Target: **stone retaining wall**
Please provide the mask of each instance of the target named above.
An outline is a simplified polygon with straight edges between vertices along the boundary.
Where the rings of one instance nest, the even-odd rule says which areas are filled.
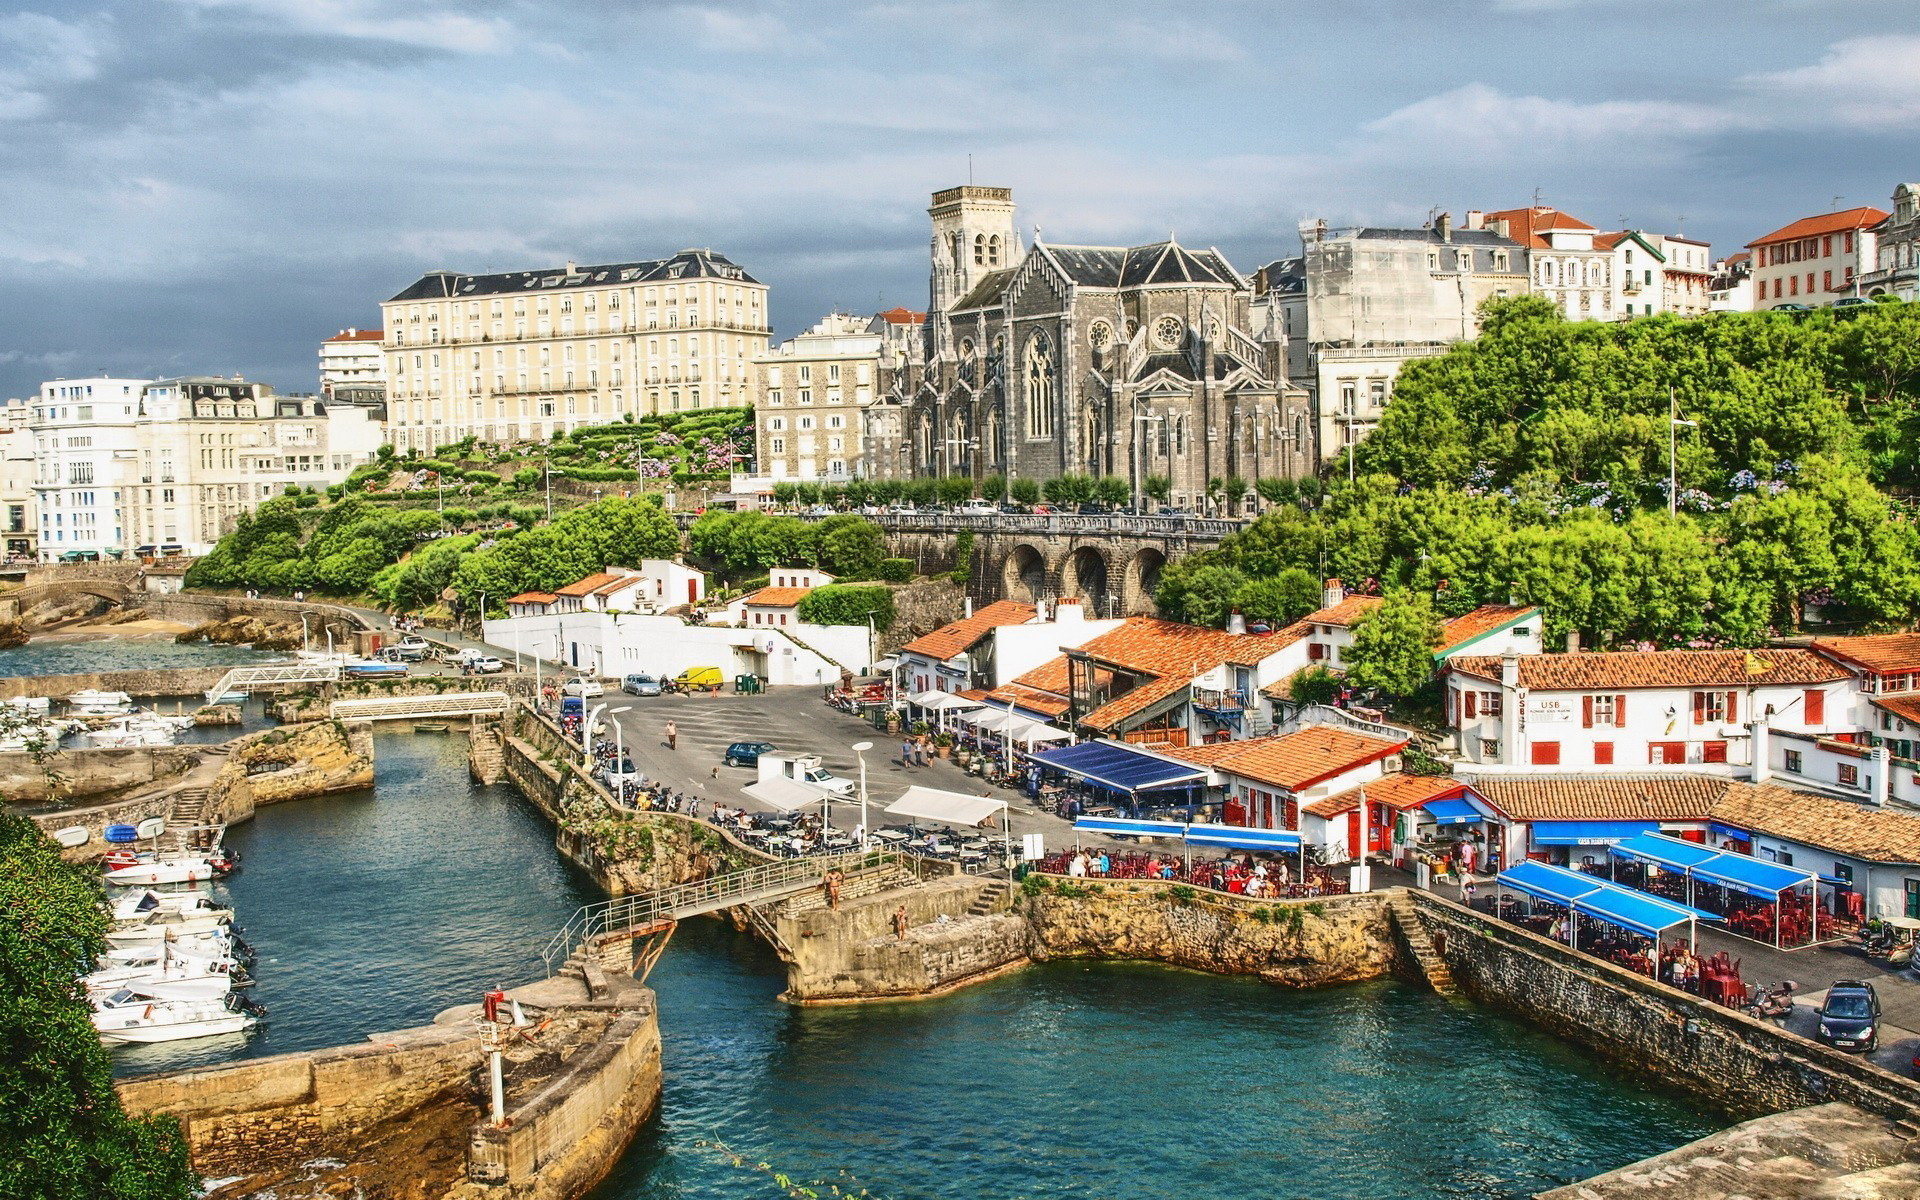
[[[1920,1083],[1726,1008],[1427,893],[1411,892],[1417,915],[1461,989],[1477,1001],[1509,1010],[1567,1040],[1742,1114],[1776,1112],[1837,1100],[1895,1119],[1912,1119],[1920,1110]]]
[[[210,786],[205,818],[209,822],[237,822],[249,819],[261,805],[371,787],[374,783],[373,749],[370,723],[322,721],[257,732],[229,743],[230,755]],[[278,769],[258,770],[271,763]]]
[[[191,626],[244,615],[298,623],[302,614],[321,619],[310,623],[317,638],[324,638],[320,628],[333,627],[337,637],[347,637],[372,628],[370,622],[354,611],[334,604],[317,601],[300,601],[193,592],[146,596],[137,600],[150,616]]]
[[[125,747],[79,747],[62,750],[43,764],[26,752],[0,752],[0,796],[13,803],[36,804],[52,801],[73,803],[178,776],[199,762],[198,747],[187,745]],[[58,776],[50,781],[48,771]],[[85,823],[68,820],[61,824]]]
[[[215,667],[165,669],[0,678],[0,699],[28,696],[64,697],[83,690],[119,691],[137,697],[202,695],[228,673],[231,667]]]
[[[50,835],[59,829],[78,825],[89,829],[90,839],[84,846],[62,849],[62,856],[69,861],[89,861],[103,857],[108,848],[103,839],[106,826],[113,824],[137,825],[150,817],[166,817],[171,812],[174,788],[151,791],[136,798],[84,808],[33,814],[31,818],[40,829]]]
[[[776,919],[775,929],[791,952],[785,1001],[810,1004],[925,997],[1027,962],[1031,934],[1024,919],[1002,912],[974,918],[968,910],[992,881],[961,875],[891,889],[844,901],[838,911],[820,908]],[[905,940],[895,934],[892,921],[898,908],[906,907],[910,929]]]

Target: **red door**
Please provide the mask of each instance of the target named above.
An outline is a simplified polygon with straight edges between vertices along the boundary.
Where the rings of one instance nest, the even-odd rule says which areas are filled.
[[[1367,849],[1369,854],[1382,854],[1387,852],[1391,831],[1391,820],[1390,811],[1384,806],[1368,803],[1369,824]]]
[[[689,605],[697,604],[698,600],[698,580],[687,580],[688,600]]]
[[[1357,805],[1348,815],[1348,822],[1347,843],[1350,854],[1357,858],[1362,855],[1363,840],[1362,825],[1362,815],[1360,809]]]

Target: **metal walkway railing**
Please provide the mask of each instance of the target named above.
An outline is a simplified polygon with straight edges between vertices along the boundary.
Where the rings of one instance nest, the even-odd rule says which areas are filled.
[[[331,704],[330,715],[334,720],[383,720],[434,717],[505,715],[513,700],[506,692],[484,691],[414,696],[395,696],[336,700]]]
[[[207,703],[216,703],[220,697],[234,691],[247,691],[250,685],[330,682],[339,680],[341,668],[336,664],[313,664],[309,663],[284,666],[254,667],[239,667],[231,670],[206,692]]]
[[[550,940],[541,953],[550,977],[582,944],[599,935],[623,929],[646,927],[667,920],[678,920],[741,905],[754,905],[800,893],[819,885],[824,873],[835,866],[843,870],[864,869],[891,864],[908,865],[914,856],[890,849],[789,859],[730,872],[691,883],[625,896],[580,908]]]

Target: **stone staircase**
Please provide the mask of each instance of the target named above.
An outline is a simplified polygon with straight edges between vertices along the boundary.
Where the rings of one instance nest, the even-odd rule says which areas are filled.
[[[185,830],[203,824],[206,807],[209,797],[209,789],[203,785],[180,788],[173,796],[166,823],[170,829]]]
[[[998,908],[1010,889],[1008,882],[1003,879],[991,881],[975,899],[967,910],[969,917],[988,916]]]
[[[1457,991],[1451,972],[1419,920],[1414,904],[1409,893],[1402,888],[1386,903],[1389,917],[1426,981],[1437,994],[1450,995]]]

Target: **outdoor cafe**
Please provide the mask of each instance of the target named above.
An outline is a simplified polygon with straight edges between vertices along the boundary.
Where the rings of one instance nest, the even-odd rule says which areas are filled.
[[[1080,811],[1090,815],[1144,817],[1158,813],[1164,817],[1179,809],[1190,822],[1205,799],[1209,773],[1193,764],[1157,755],[1121,742],[1086,741],[1033,754],[1031,762],[1043,772],[1039,796],[1043,800],[1070,792],[1082,800]]]
[[[1093,850],[1092,861],[1102,864],[1088,873],[1104,878],[1161,880],[1257,898],[1307,898],[1348,893],[1349,881],[1346,871],[1302,864],[1299,832],[1174,820],[1145,820],[1120,817],[1082,817],[1075,821],[1074,832],[1110,838],[1178,841],[1179,852],[1160,853],[1149,850]],[[1051,873],[1069,874],[1073,858],[1088,853],[1078,848],[1046,858],[1039,869]],[[1205,855],[1205,851],[1227,851],[1218,855]]]
[[[1846,883],[1803,869],[1648,831],[1609,846],[1608,878],[1633,883],[1651,894],[1715,913],[1732,933],[1784,949],[1808,945],[1835,936],[1837,896]],[[1824,903],[1819,893],[1822,885],[1830,889]]]
[[[1660,943],[1669,931],[1685,927],[1688,954],[1697,953],[1697,923],[1719,919],[1715,914],[1648,894],[1584,872],[1530,860],[1518,863],[1497,876],[1499,916],[1648,976],[1657,977],[1660,964]],[[1525,901],[1506,896],[1506,892],[1518,892]],[[1538,909],[1543,901],[1550,909],[1544,916]]]

